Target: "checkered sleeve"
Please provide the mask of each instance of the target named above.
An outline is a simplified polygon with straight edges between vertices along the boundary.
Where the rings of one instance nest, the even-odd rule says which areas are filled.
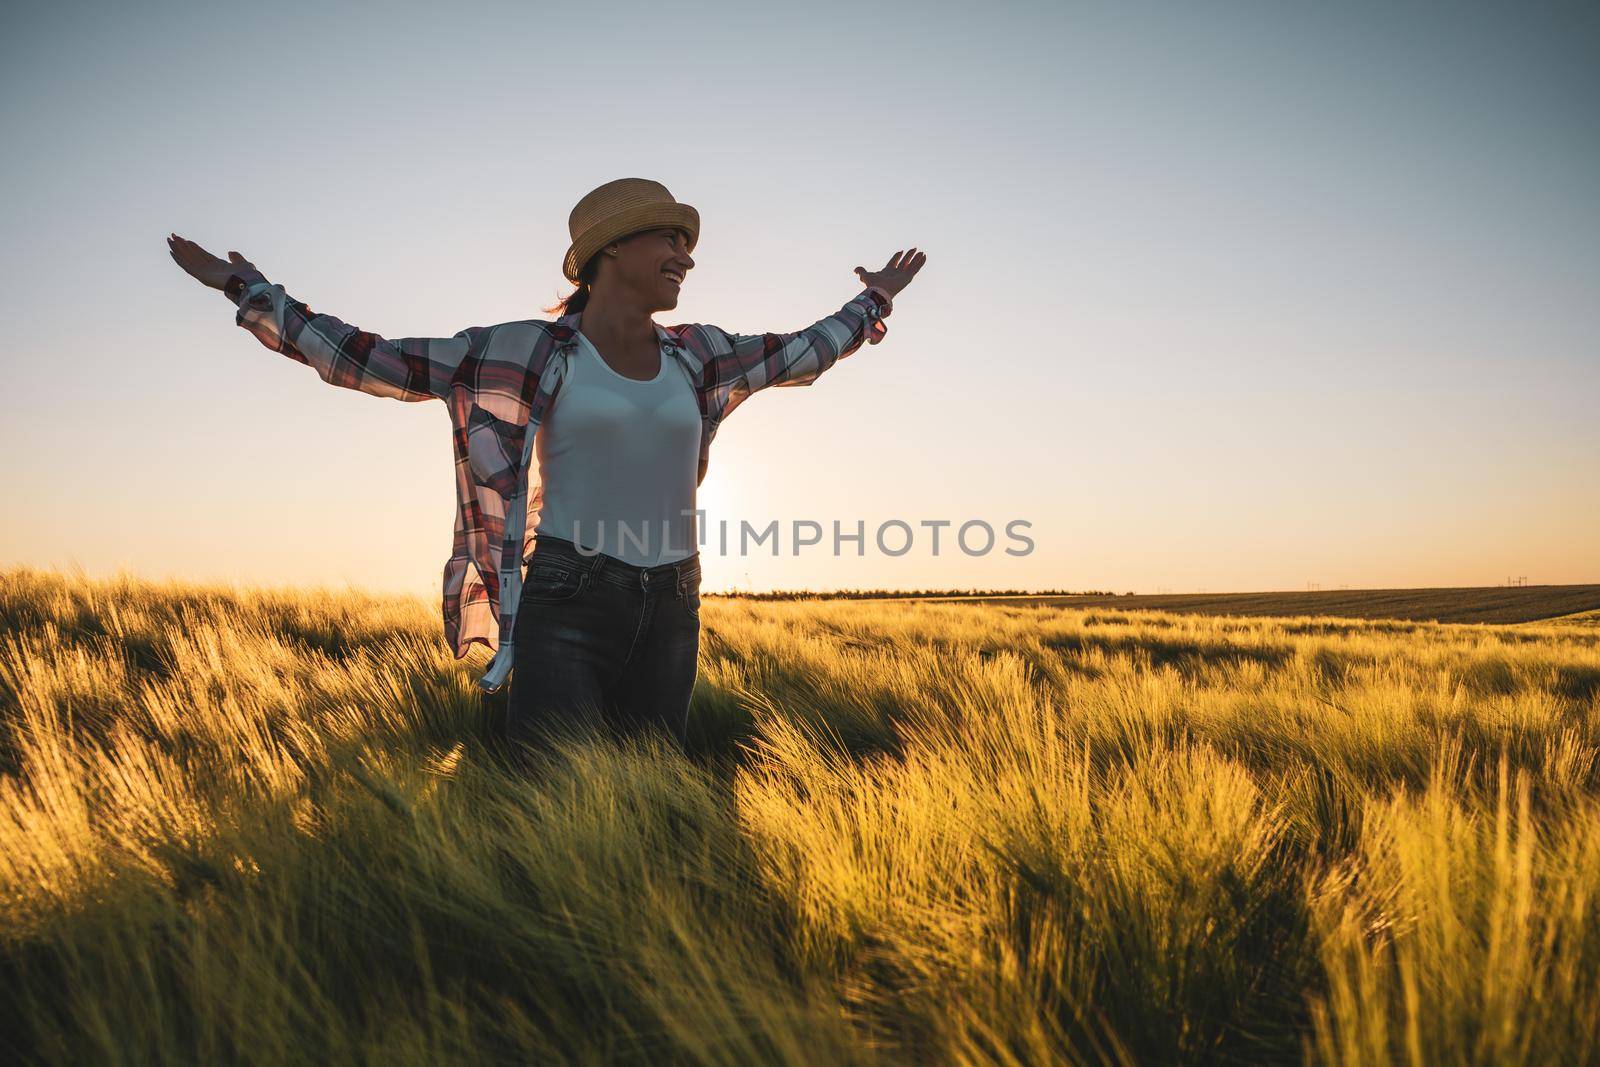
[[[236,323],[254,335],[266,347],[312,367],[327,383],[404,401],[418,401],[445,396],[456,374],[484,327],[473,327],[446,338],[414,338],[386,339],[344,322],[331,315],[317,313],[251,268],[229,276],[222,291],[237,305]]]
[[[798,332],[737,335],[710,326],[712,356],[710,379],[736,395],[748,395],[766,387],[808,385],[840,359],[849,355],[865,343],[878,344],[886,334],[887,327],[883,320],[892,310],[892,298],[886,290],[872,285],[845,304],[839,311]]]

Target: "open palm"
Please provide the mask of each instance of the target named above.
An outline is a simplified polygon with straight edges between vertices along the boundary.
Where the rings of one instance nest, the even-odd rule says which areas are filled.
[[[855,271],[865,286],[878,286],[889,292],[892,296],[896,295],[908,285],[926,261],[926,255],[913,248],[895,253],[881,271],[869,272],[859,265]]]

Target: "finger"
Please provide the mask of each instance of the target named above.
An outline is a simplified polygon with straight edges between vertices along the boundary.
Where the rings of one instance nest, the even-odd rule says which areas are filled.
[[[894,255],[891,256],[884,269],[887,270],[891,270],[896,268],[898,260],[902,253],[901,251],[897,251]]]

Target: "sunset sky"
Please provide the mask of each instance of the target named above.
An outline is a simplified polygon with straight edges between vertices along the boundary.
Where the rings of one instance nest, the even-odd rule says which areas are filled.
[[[795,331],[836,310],[861,289],[852,271],[915,244],[929,263],[896,303],[883,344],[863,347],[807,389],[773,389],[744,404],[718,434],[700,501],[709,516],[704,588],[989,587],[1196,591],[1600,581],[1600,9],[1592,4],[684,4],[610,5],[602,22],[588,5],[33,5],[4,15],[0,357],[5,367],[0,562],[262,583],[343,583],[437,596],[455,514],[448,419],[442,403],[406,404],[334,388],[234,325],[231,302],[178,270],[164,240],[174,230],[220,255],[237,249],[295,298],[383,336],[451,335],[464,327],[532,317],[569,289],[560,273],[569,210],[591,187],[620,176],[652,177],[699,210],[703,229],[679,307],[657,321],[714,323],[733,332]],[[872,545],[872,531],[888,520],[967,522],[1028,521],[1031,555],[932,553],[925,536],[896,558]],[[715,523],[864,522],[867,551],[720,553]]]

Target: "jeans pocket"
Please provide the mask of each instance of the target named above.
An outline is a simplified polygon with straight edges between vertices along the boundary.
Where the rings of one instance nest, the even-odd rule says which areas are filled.
[[[528,567],[521,595],[522,602],[549,604],[560,603],[575,599],[587,585],[588,571],[570,562],[540,558],[536,553]]]

